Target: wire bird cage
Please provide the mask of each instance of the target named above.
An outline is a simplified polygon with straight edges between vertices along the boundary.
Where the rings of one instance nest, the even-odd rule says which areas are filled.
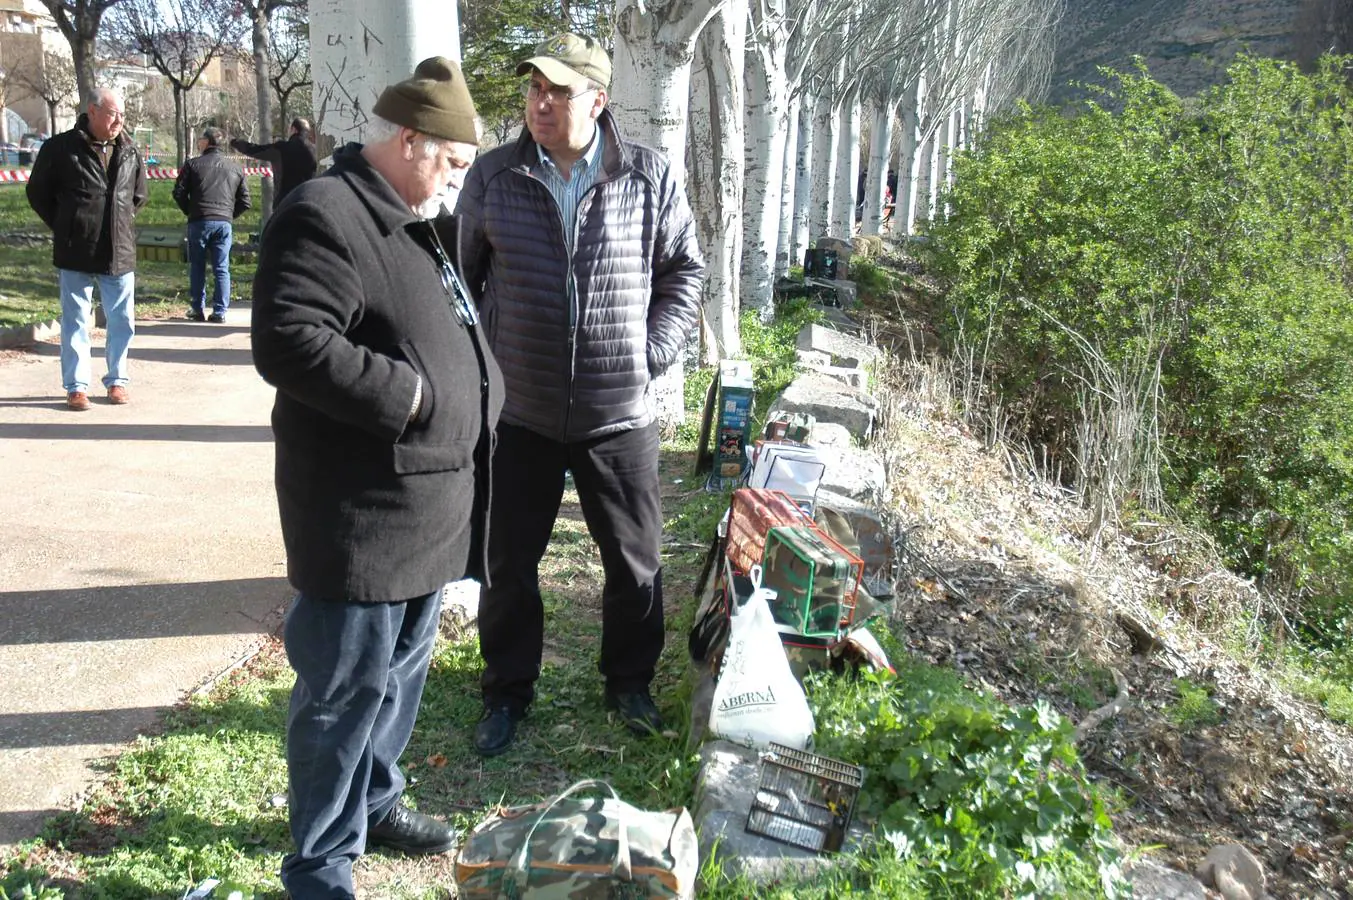
[[[758,788],[752,802],[745,831],[816,853],[839,851],[843,846],[863,779],[863,769],[858,766],[811,753],[772,743],[768,752],[762,755]]]

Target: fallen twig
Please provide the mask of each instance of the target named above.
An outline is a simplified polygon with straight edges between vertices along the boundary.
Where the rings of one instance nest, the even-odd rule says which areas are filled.
[[[1107,720],[1119,714],[1126,706],[1130,698],[1129,688],[1125,677],[1116,669],[1110,669],[1118,689],[1118,694],[1111,702],[1089,713],[1075,729],[1073,741],[1078,743],[1084,736]]]

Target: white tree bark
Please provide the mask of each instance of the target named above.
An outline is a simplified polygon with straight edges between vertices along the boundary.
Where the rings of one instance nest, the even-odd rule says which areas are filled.
[[[860,234],[877,235],[881,228],[894,131],[894,104],[890,98],[876,99],[873,106],[863,214]]]
[[[776,278],[788,275],[789,266],[796,262],[792,240],[796,206],[796,173],[799,156],[799,111],[802,104],[798,95],[791,97],[786,112],[786,137],[784,148],[783,165],[780,172],[782,186],[781,207],[778,217],[777,252],[775,268]]]
[[[436,55],[461,59],[457,5],[439,0],[310,0],[309,12],[315,122],[318,133],[328,135],[338,142],[363,141],[372,106],[386,86],[408,78],[421,60]]]
[[[861,108],[858,90],[851,90],[840,106],[838,114],[837,153],[837,171],[835,180],[834,221],[831,234],[844,240],[850,240],[854,232],[856,204],[858,195],[860,164]]]
[[[787,205],[781,201],[785,179],[785,147],[789,131],[789,87],[786,75],[788,30],[782,0],[753,3],[751,9],[752,42],[747,52],[746,161],[743,222],[744,227],[741,290],[742,303],[766,319],[771,311],[773,286],[779,255],[781,224],[786,218]]]
[[[675,175],[684,183],[684,155],[687,133],[687,107],[690,95],[690,74],[697,36],[727,0],[617,0],[616,11],[615,48],[613,62],[611,109],[625,136],[657,148],[667,156]]]
[[[917,183],[919,172],[918,135],[919,114],[918,93],[923,80],[918,78],[910,87],[901,102],[901,130],[898,162],[897,167],[898,183],[895,200],[896,206],[894,213],[895,230],[906,237],[914,233]]]
[[[704,314],[717,346],[719,358],[736,358],[741,352],[739,333],[740,294],[739,269],[743,256],[744,108],[744,47],[746,36],[746,11],[732,2],[708,24],[698,41],[691,81],[692,118],[689,147],[689,190],[701,246],[707,265],[703,293]]]
[[[726,0],[617,0],[611,107],[620,128],[627,138],[651,145],[665,154],[679,183],[685,184],[686,110],[690,97],[690,73],[696,39],[710,19],[722,8]],[[651,391],[659,420],[668,428],[684,420],[684,366],[675,364],[653,382]]]
[[[816,97],[808,95],[802,97],[798,118],[798,153],[794,169],[794,204],[793,231],[791,243],[791,258],[795,264],[801,264],[811,238],[811,228],[813,165],[815,151],[815,120],[818,103]]]
[[[829,91],[817,96],[813,117],[813,155],[811,163],[811,179],[809,241],[828,236],[835,220],[834,211],[837,151],[836,124],[840,111],[833,101]]]

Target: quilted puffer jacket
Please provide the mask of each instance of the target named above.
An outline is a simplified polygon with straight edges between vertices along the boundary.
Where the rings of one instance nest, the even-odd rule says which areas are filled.
[[[561,442],[576,442],[649,425],[654,416],[645,394],[650,380],[673,364],[698,318],[703,264],[688,203],[665,158],[653,149],[624,140],[608,110],[602,112],[602,173],[579,203],[574,254],[567,253],[561,209],[537,174],[541,164],[536,145],[525,128],[517,141],[487,152],[474,163],[455,210],[460,221],[461,260],[472,289],[478,294],[482,320],[507,388],[501,420]],[[576,302],[570,303],[567,283],[576,283]]]

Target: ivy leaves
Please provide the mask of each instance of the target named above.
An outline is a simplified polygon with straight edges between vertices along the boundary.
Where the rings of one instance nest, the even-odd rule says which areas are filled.
[[[1122,895],[1124,889],[1105,805],[1085,777],[1073,745],[1071,725],[1044,701],[1025,708],[1008,708],[967,689],[955,676],[923,666],[902,669],[898,677],[865,673],[853,687],[816,680],[809,685],[818,725],[818,751],[863,765],[867,773],[858,806],[859,814],[874,824],[899,858],[914,860],[954,891],[962,881],[975,894],[1006,893],[1018,897]]]

